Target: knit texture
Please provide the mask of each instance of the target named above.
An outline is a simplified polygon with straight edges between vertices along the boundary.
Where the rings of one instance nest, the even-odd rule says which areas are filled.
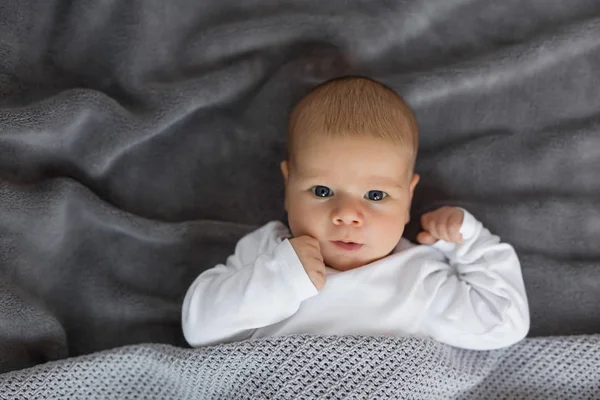
[[[600,335],[529,339],[507,349],[485,352],[470,351],[453,348],[433,341],[408,338],[298,335],[235,343],[192,350],[157,344],[135,345],[45,364],[32,368],[0,375],[0,399],[249,399],[253,399],[489,399],[600,399]]]

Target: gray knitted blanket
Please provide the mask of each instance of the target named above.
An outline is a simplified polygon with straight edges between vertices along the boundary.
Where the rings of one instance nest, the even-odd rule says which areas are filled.
[[[380,337],[325,337],[301,335],[244,342],[190,350],[164,345],[135,345],[45,364],[32,368],[0,375],[0,399],[161,399],[227,399],[400,399],[600,399],[600,336],[576,336],[547,339],[528,339],[508,349],[486,352],[461,350],[427,340]]]

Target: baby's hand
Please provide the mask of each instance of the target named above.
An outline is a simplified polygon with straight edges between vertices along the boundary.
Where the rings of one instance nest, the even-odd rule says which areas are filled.
[[[301,262],[307,274],[316,288],[320,291],[324,286],[326,282],[326,271],[323,257],[320,250],[319,242],[315,238],[305,235],[299,237],[293,238],[289,240]]]
[[[430,245],[435,243],[438,240],[460,243],[463,239],[460,233],[460,229],[463,223],[464,217],[464,212],[460,209],[454,207],[444,206],[432,212],[424,214],[421,218],[421,224],[424,231],[417,235],[417,241],[422,244]]]

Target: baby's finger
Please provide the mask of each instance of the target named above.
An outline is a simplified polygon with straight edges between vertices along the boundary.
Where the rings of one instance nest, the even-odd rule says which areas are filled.
[[[428,231],[432,224],[432,219],[431,217],[432,213],[430,212],[428,213],[426,213],[421,216],[421,225],[424,231]]]
[[[448,226],[448,217],[444,216],[442,216],[439,221],[437,229],[438,236],[437,237],[442,240],[448,241],[450,238],[449,239]]]
[[[325,264],[321,262],[320,264],[319,262],[318,271],[324,276],[326,276],[326,268]]]
[[[448,222],[448,226],[449,226],[448,230],[452,241],[459,242],[463,241],[462,240],[462,234],[460,233],[461,223],[461,216],[456,214],[453,214],[450,218]]]
[[[321,252],[317,250],[311,249],[310,256],[314,259],[320,263],[323,263],[324,259],[322,254]]]
[[[456,212],[456,209],[452,209],[448,216],[447,223],[447,228],[449,240],[455,242],[459,242],[462,240],[462,236],[460,233],[460,229],[462,225],[462,215]]]
[[[324,273],[314,273],[310,275],[310,278],[317,290],[321,291],[325,285],[326,281],[326,277]]]
[[[419,233],[416,238],[419,243],[426,245],[431,245],[435,243],[437,241],[435,237],[429,232],[424,231],[420,233]]]
[[[429,232],[434,238],[439,239],[439,228],[438,224],[436,220],[432,219],[427,225],[422,227],[424,231]]]
[[[451,241],[456,242],[462,242],[463,238],[462,239],[462,235],[460,232],[460,227],[456,225],[451,225],[449,230]]]
[[[320,251],[320,244],[318,240],[310,236],[306,236],[307,239],[306,242],[310,247]]]
[[[318,274],[321,275],[325,276],[326,274],[326,270],[324,264],[320,262],[313,264],[313,271]]]

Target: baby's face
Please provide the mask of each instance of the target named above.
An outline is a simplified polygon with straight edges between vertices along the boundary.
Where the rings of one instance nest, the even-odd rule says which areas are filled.
[[[342,138],[308,139],[298,145],[295,151],[293,165],[283,162],[282,169],[286,185],[286,206],[291,230],[294,236],[310,235],[319,241],[326,265],[342,271],[358,267],[387,256],[397,244],[409,219],[410,206],[418,175],[411,175],[411,155],[407,150],[382,140],[363,137],[359,138]]]

